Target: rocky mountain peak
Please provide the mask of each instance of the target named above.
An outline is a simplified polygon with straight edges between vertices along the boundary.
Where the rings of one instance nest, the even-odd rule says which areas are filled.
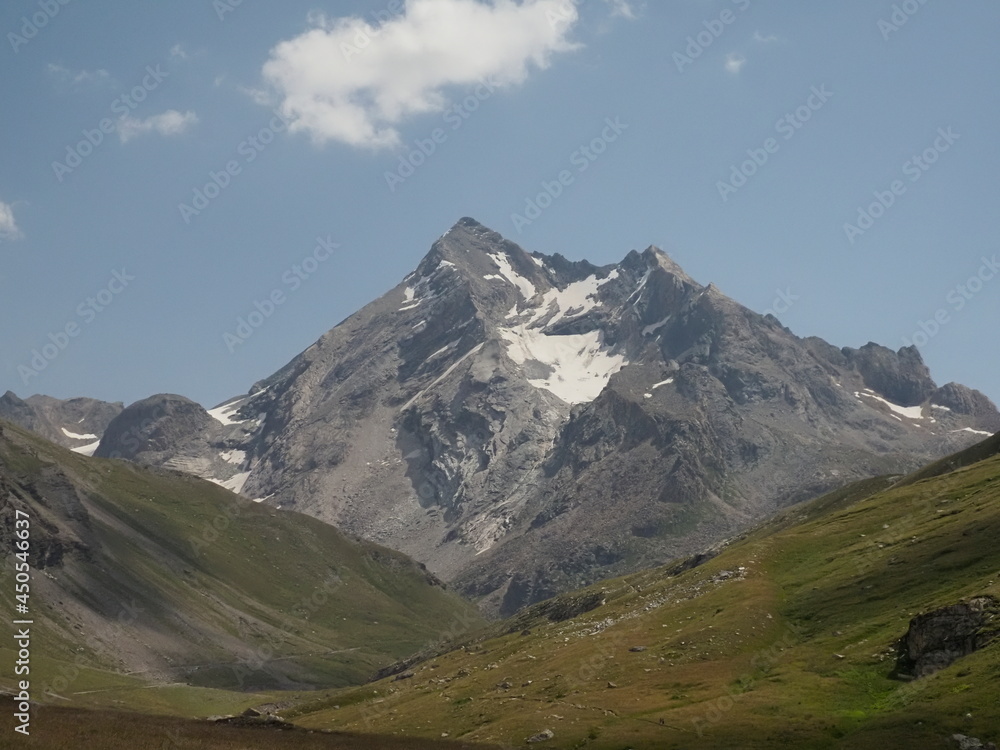
[[[905,471],[980,440],[1000,427],[1000,413],[986,397],[961,385],[936,386],[916,349],[893,351],[875,344],[841,349],[817,338],[804,339],[725,296],[715,285],[702,286],[657,247],[631,252],[618,264],[600,266],[554,254],[530,253],[468,217],[444,234],[403,282],[350,317],[246,395],[209,411],[180,397],[159,396],[128,408],[107,429],[99,452],[197,473],[262,502],[310,513],[349,532],[408,553],[492,612],[506,612],[591,581],[697,551],[779,509],[865,476]]]
[[[74,398],[63,400],[36,394],[22,400],[11,391],[7,391],[0,399],[0,417],[25,427],[62,446],[84,454],[89,455],[96,449],[98,440],[114,417],[122,411],[123,403],[109,403],[89,398]]]
[[[684,283],[700,288],[700,285],[696,282],[663,250],[655,246],[651,246],[642,253],[642,257],[646,262],[648,268],[655,268],[660,270]]]
[[[929,398],[937,388],[917,348],[913,346],[902,348],[895,352],[874,342],[870,342],[859,349],[843,348],[843,352],[850,364],[857,368],[868,387],[879,393],[889,400],[906,407],[921,404]]]

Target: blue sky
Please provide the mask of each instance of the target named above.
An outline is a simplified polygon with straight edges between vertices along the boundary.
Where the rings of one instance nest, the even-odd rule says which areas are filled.
[[[607,264],[654,243],[667,251],[693,276],[759,311],[771,309],[798,335],[819,335],[839,346],[917,343],[939,384],[956,379],[1000,400],[997,321],[1000,316],[1000,211],[996,210],[1000,120],[998,91],[1000,6],[989,0],[905,2],[767,3],[750,0],[677,0],[672,2],[427,0],[358,2],[194,0],[182,3],[10,0],[0,10],[0,310],[0,390],[133,401],[158,392],[180,393],[212,406],[270,374],[342,319],[399,282],[457,218],[471,215],[529,249]],[[274,312],[252,331],[237,327],[258,305]]]

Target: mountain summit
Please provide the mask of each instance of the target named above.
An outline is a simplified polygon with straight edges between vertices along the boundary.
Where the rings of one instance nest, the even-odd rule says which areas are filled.
[[[894,352],[875,344],[841,350],[818,338],[798,338],[773,317],[757,314],[689,276],[661,250],[651,247],[608,267],[529,252],[467,217],[437,240],[412,275],[340,324],[247,394],[208,412],[177,396],[156,396],[125,409],[109,424],[96,453],[197,472],[263,503],[302,511],[414,557],[493,613],[505,614],[553,594],[700,550],[784,507],[862,477],[909,470],[1000,430],[1000,414],[985,396],[955,383],[938,388],[914,348]]]

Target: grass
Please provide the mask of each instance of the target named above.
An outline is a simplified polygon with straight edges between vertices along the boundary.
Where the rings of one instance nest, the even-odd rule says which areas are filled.
[[[471,750],[484,747],[466,743],[372,735],[360,736],[342,733],[320,732],[298,729],[242,728],[168,717],[116,711],[53,707],[40,707],[34,712],[28,737],[14,733],[12,701],[5,699],[0,702],[0,748],[37,748],[41,750],[135,750],[139,748],[163,748],[167,750],[280,750],[284,748],[291,750]]]
[[[415,678],[400,682],[384,681],[348,691],[329,691],[286,712],[299,726],[358,730],[387,725],[417,737],[449,736],[520,746],[529,735],[550,727],[557,735],[546,748],[822,748],[947,747],[948,736],[957,732],[996,742],[1000,737],[1000,642],[912,684],[890,679],[896,644],[915,614],[985,593],[1000,594],[1000,460],[992,450],[953,460],[951,472],[918,479],[881,478],[857,484],[783,514],[735,542],[703,566],[672,577],[668,566],[608,581],[572,596],[603,590],[605,605],[563,623],[521,613],[516,632],[504,634],[505,624],[495,626],[488,637],[414,667]]]
[[[69,696],[76,706],[131,708],[158,714],[238,713],[246,706],[280,702],[280,715],[303,731],[246,730],[154,717],[41,707],[39,716],[53,731],[50,747],[69,747],[69,736],[105,748],[160,746],[165,730],[190,732],[190,747],[349,747],[437,747],[442,738],[512,747],[546,728],[556,733],[548,748],[697,750],[701,748],[883,750],[887,747],[945,748],[955,732],[1000,741],[1000,641],[929,677],[908,683],[891,679],[896,644],[913,616],[975,595],[1000,595],[1000,446],[995,439],[909,477],[883,477],[859,483],[789,510],[726,546],[716,558],[678,575],[675,563],[611,580],[530,608],[507,622],[492,625],[457,648],[426,649],[411,677],[305,691],[278,691],[268,684],[251,694],[216,689],[219,685],[146,688],[139,679],[104,669],[82,670],[78,685],[94,688]],[[289,593],[269,598],[265,591],[294,573],[267,570],[293,561],[311,576],[325,570],[315,557],[328,547],[337,550],[337,603],[294,618],[287,629],[290,644],[388,639],[381,651],[369,643],[363,657],[296,657],[303,673],[350,679],[391,652],[414,650],[441,622],[402,628],[408,617],[438,600],[414,583],[413,568],[386,566],[388,551],[371,555],[323,526],[303,524],[301,547],[278,561],[266,556],[282,548],[284,514],[248,515],[233,522],[231,535],[198,560],[179,547],[168,550],[215,599],[205,603],[178,589],[165,568],[144,567],[137,544],[165,527],[171,540],[211,518],[228,498],[193,507],[171,492],[175,506],[141,500],[151,487],[124,465],[100,466],[94,482],[117,521],[142,533],[117,540],[113,555],[133,560],[140,575],[204,619],[235,605],[265,624],[309,590],[289,581]],[[570,619],[554,622],[548,614],[574,607],[594,595],[603,604]],[[110,738],[109,725],[121,726],[130,744]],[[233,558],[249,545],[256,558]],[[195,482],[169,474],[162,481]],[[243,600],[246,591],[259,592],[259,599]],[[350,607],[351,621],[335,619]],[[386,735],[408,738],[393,745]]]
[[[0,481],[17,506],[30,510],[33,550],[63,548],[62,563],[34,571],[32,586],[33,681],[36,687],[56,686],[48,700],[110,705],[202,716],[254,700],[242,694],[345,686],[366,681],[376,670],[443,638],[482,625],[476,608],[432,582],[426,571],[399,553],[345,536],[333,527],[303,515],[254,504],[211,483],[176,472],[148,470],[124,462],[81,457],[5,423],[0,438]],[[14,587],[7,578],[0,586],[0,603],[12,612]],[[190,698],[179,697],[189,688],[159,690],[172,682],[190,686]],[[13,687],[12,674],[0,672],[0,687]],[[9,659],[9,644],[0,642],[0,658]],[[215,695],[220,705],[203,699]]]

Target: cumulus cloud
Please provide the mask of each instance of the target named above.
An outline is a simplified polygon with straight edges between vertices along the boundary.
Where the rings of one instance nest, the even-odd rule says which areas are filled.
[[[738,74],[746,63],[746,59],[743,55],[734,52],[727,55],[725,63],[725,69],[732,74]]]
[[[119,121],[118,130],[120,141],[124,143],[137,136],[149,133],[155,133],[165,136],[179,135],[198,122],[198,117],[194,112],[190,111],[182,113],[172,109],[144,119],[137,118],[130,115],[124,117]]]
[[[14,215],[12,206],[0,200],[0,241],[18,239],[22,237],[22,233],[17,225]]]
[[[76,86],[80,85],[105,81],[110,78],[108,71],[104,69],[99,69],[92,71],[83,70],[75,71],[58,64],[49,63],[46,68],[49,74],[64,82],[68,82]]]
[[[773,43],[779,41],[778,37],[772,34],[764,35],[759,31],[755,31],[753,38],[756,42],[766,44]]]
[[[605,0],[603,1],[611,7],[611,16],[618,16],[630,20],[636,20],[638,16],[638,12],[636,8],[635,3],[630,0]]]
[[[553,55],[577,47],[567,36],[578,20],[577,2],[562,0],[407,0],[403,13],[378,24],[356,16],[332,19],[318,14],[310,18],[311,29],[274,47],[261,73],[266,87],[256,98],[277,105],[290,121],[290,131],[306,133],[316,142],[338,141],[356,147],[379,149],[400,144],[399,126],[410,117],[446,110],[449,94],[485,81],[502,88],[523,83],[532,71],[547,68]]]

